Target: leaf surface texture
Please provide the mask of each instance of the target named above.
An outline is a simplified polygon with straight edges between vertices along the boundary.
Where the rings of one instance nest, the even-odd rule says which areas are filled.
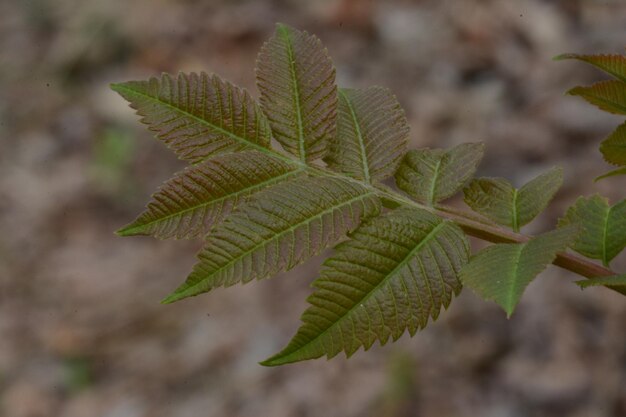
[[[305,32],[297,30],[285,25],[279,24],[273,37],[264,44],[258,57],[256,70],[257,86],[260,92],[260,103],[270,122],[274,136],[285,149],[303,162],[309,162],[323,157],[326,153],[328,140],[335,135],[337,112],[337,89],[335,83],[335,71],[330,58],[318,38]]]
[[[145,211],[133,222],[117,232],[122,236],[136,235],[152,235],[159,238],[189,238],[205,235],[213,225],[218,223],[231,213],[235,206],[248,196],[269,186],[303,175],[302,169],[272,156],[255,151],[246,151],[218,156],[187,168],[165,183],[153,196]]]
[[[395,175],[396,183],[398,187],[420,203],[432,205],[456,194],[474,174],[483,156],[484,148],[483,143],[464,143],[448,150],[438,149],[429,149],[411,150],[407,152]]]
[[[590,103],[607,112],[620,115],[626,115],[626,83],[618,80],[608,80],[599,82],[590,86],[585,87],[579,86],[568,91],[568,94],[581,97]]]
[[[112,89],[124,97],[141,117],[141,122],[147,125],[150,130],[182,159],[194,163],[199,162],[215,154],[238,151],[248,148],[269,149],[271,134],[270,126],[260,108],[247,92],[221,79],[215,75],[210,76],[204,72],[199,74],[193,73],[186,74],[181,73],[176,78],[164,73],[160,78],[153,77],[146,81],[133,81],[112,85]]]
[[[559,220],[559,226],[563,227],[572,224],[579,224],[584,228],[580,238],[572,248],[581,254],[593,259],[600,259],[605,266],[626,247],[626,199],[610,207],[607,198],[595,195],[587,198],[581,196],[567,211],[564,217]]]
[[[318,254],[324,249],[334,244],[359,225],[362,219],[379,214],[382,206],[373,191],[353,182],[333,177],[320,178],[308,178],[281,183],[254,196],[249,203],[242,205],[207,237],[205,246],[198,256],[199,260],[186,282],[163,302],[171,302],[207,291],[219,286],[230,286],[240,282],[246,283],[254,279],[263,279],[289,269]]]
[[[590,64],[621,80],[622,82],[626,82],[626,56],[614,54],[582,55],[584,54],[564,54],[556,57],[557,60],[566,59],[576,59]]]
[[[605,160],[610,163],[616,165],[626,165],[626,123],[623,123],[615,130],[601,143],[600,148]]]
[[[475,179],[464,189],[464,200],[469,207],[497,223],[511,228],[516,231],[521,227],[527,224],[545,209],[562,184],[562,168],[555,168],[534,178],[518,190],[511,185],[507,180],[500,178],[483,178]]]
[[[461,270],[460,275],[461,280],[465,286],[469,287],[484,299],[494,301],[502,307],[510,317],[529,283],[555,259],[558,252],[563,251],[572,243],[579,233],[579,229],[575,226],[555,230],[533,238],[527,242],[516,244],[498,244],[487,247],[474,256],[466,266]]]
[[[330,358],[344,351],[348,357],[362,346],[367,350],[377,339],[383,345],[390,339],[397,340],[407,329],[412,336],[419,329],[425,327],[430,317],[436,320],[442,306],[448,307],[453,295],[462,290],[457,274],[469,258],[469,247],[466,237],[458,226],[420,209],[399,209],[366,222],[354,232],[349,240],[338,245],[336,253],[325,262],[320,277],[312,284],[316,291],[307,299],[311,305],[302,316],[303,325],[289,344],[283,351],[262,363],[266,365],[277,365],[325,356]]]
[[[409,129],[407,121],[403,110],[395,97],[388,89],[380,87],[371,87],[366,89],[339,89],[339,101],[337,127],[337,133],[335,137],[330,143],[330,149],[325,161],[331,169],[348,175],[354,178],[370,183],[382,180],[393,175],[402,157],[405,153]]]

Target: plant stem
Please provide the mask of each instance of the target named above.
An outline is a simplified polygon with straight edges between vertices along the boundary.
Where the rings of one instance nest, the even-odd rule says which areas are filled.
[[[429,207],[415,202],[388,189],[380,189],[381,196],[387,206],[407,205],[426,210],[457,223],[467,234],[489,242],[498,243],[521,243],[526,242],[532,237],[514,232],[495,224],[483,217],[469,212],[446,206]],[[596,278],[617,275],[617,273],[578,255],[562,252],[557,254],[553,264],[587,278]],[[607,287],[614,290],[626,295],[626,290],[618,287]]]
[[[404,196],[387,186],[366,184],[360,181],[338,173],[330,171],[322,167],[308,165],[300,161],[295,161],[286,155],[278,154],[273,154],[273,156],[294,164],[307,171],[312,175],[327,175],[339,177],[359,184],[366,187],[376,189],[385,206],[389,207],[408,206],[426,210],[432,213],[455,222],[469,235],[493,243],[522,243],[527,241],[532,237],[503,228],[482,216],[474,213],[442,205],[434,207],[421,204]],[[617,273],[590,260],[583,257],[564,252],[558,253],[553,264],[587,278],[596,278],[617,275]],[[609,288],[626,295],[626,288],[606,286]]]

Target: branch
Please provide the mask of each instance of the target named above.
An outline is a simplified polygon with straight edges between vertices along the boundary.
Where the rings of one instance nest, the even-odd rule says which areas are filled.
[[[427,210],[439,216],[453,221],[459,225],[467,234],[489,242],[498,243],[522,243],[527,241],[532,237],[514,232],[497,225],[479,215],[447,206],[428,207],[399,195],[390,189],[380,189],[384,204],[389,207],[396,207],[400,205],[409,205]],[[557,256],[553,264],[587,278],[596,278],[617,275],[617,273],[592,261],[577,255],[561,252]],[[625,295],[626,289],[619,287],[607,287]]]

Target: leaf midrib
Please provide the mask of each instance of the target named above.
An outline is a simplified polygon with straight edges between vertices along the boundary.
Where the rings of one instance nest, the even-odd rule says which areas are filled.
[[[294,94],[294,99],[293,99],[296,112],[296,116],[298,132],[298,140],[299,158],[302,163],[306,163],[306,153],[304,143],[304,138],[300,99],[300,95],[298,83],[292,44],[288,29],[283,25],[279,25],[278,28],[287,45],[287,52],[289,63],[289,68],[292,80],[292,86]]]
[[[527,245],[527,243],[519,245],[519,250],[517,250],[515,263],[511,272],[512,273],[509,288],[507,292],[507,309],[506,307],[507,316],[509,319],[511,315],[515,306],[515,290],[518,284],[518,274],[520,262],[523,252]]]
[[[348,206],[355,202],[375,195],[374,191],[369,191],[358,196],[331,206],[313,216],[308,217],[304,220],[286,229],[279,233],[272,236],[272,238],[264,240],[217,269],[208,276],[214,276],[227,269],[240,260],[254,252],[260,248],[278,240],[288,233],[292,232],[296,229],[309,223],[316,219],[321,217],[341,207]],[[207,280],[209,278],[204,278],[191,286],[184,289],[182,293],[175,292],[163,300],[162,303],[170,303],[178,300],[187,297],[189,292]]]
[[[430,206],[433,206],[435,198],[436,186],[438,179],[440,167],[442,162],[443,156],[442,157],[438,159],[433,172],[433,177],[431,182],[429,191],[428,202]]]
[[[363,171],[364,175],[364,179],[367,183],[371,183],[370,175],[369,170],[369,165],[366,152],[364,141],[358,120],[352,104],[348,97],[342,89],[338,89],[338,93],[343,97],[347,105],[350,112],[353,124],[357,137],[360,149],[362,166]]]
[[[621,93],[626,95],[626,83],[618,80],[608,80],[589,87],[578,87],[571,90],[572,95],[579,95],[585,98],[596,100],[608,107],[616,107],[621,113],[618,114],[626,114],[626,104],[617,100],[613,97],[609,87],[612,86],[618,90],[617,93]],[[606,88],[606,93],[610,96],[607,98],[597,93],[594,89],[595,86]],[[613,113],[616,111],[609,110],[604,110]]]
[[[270,364],[279,360],[282,359],[281,363],[286,359],[310,345],[314,343],[325,335],[364,303],[368,302],[370,298],[374,296],[382,286],[386,285],[399,270],[407,265],[408,261],[413,258],[415,254],[419,252],[438,232],[441,229],[450,222],[446,220],[443,220],[438,224],[409,252],[405,258],[376,285],[372,290],[367,293],[340,317],[329,326],[327,328],[305,344],[292,351],[265,361]]]
[[[156,223],[160,223],[166,221],[171,218],[184,215],[189,212],[211,205],[218,204],[226,200],[240,198],[240,196],[256,189],[265,187],[267,185],[279,182],[283,179],[296,174],[303,173],[304,169],[295,169],[276,177],[272,177],[265,181],[240,190],[234,193],[225,195],[216,199],[210,201],[206,201],[187,208],[178,212],[167,215],[163,217],[159,217],[154,220],[133,227],[123,228],[118,232],[128,233],[129,232],[133,233],[137,231],[142,231],[146,228]]]
[[[513,188],[512,207],[512,228],[515,233],[519,232],[518,207],[517,208],[518,195],[518,190],[515,188]]]
[[[604,266],[608,266],[607,243],[608,230],[609,220],[610,215],[613,207],[608,207],[607,210],[606,215],[604,218],[603,230],[602,239],[602,261]]]
[[[147,93],[136,90],[124,84],[116,83],[118,84],[112,84],[112,89],[116,91],[122,90],[130,94],[146,98],[158,103],[174,111],[182,114],[202,124],[207,126],[220,133],[230,138],[247,146],[249,146],[263,153],[293,162],[293,160],[275,152],[271,149],[250,141],[227,130],[222,127],[171,104],[159,98]]]

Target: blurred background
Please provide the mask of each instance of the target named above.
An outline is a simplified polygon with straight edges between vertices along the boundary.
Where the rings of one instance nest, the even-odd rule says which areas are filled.
[[[487,151],[479,175],[509,177],[517,186],[554,165],[565,166],[565,184],[548,211],[524,230],[529,234],[549,229],[577,196],[600,192],[615,201],[624,196],[624,179],[615,178],[594,184],[591,179],[608,170],[596,147],[620,120],[562,92],[606,77],[582,63],[550,61],[552,56],[565,52],[622,53],[626,44],[626,4],[623,0],[411,1],[325,0],[320,1],[276,0],[254,1],[232,0],[4,0],[0,2],[0,415],[8,417],[129,417],[266,416],[385,417],[544,416],[626,417],[626,301],[617,294],[599,287],[582,291],[570,282],[578,278],[553,266],[531,285],[511,320],[494,304],[483,302],[467,289],[438,321],[414,337],[358,354],[348,361],[342,356],[275,368],[263,368],[256,363],[280,349],[296,330],[319,260],[277,278],[222,290],[171,305],[160,305],[158,301],[187,276],[201,242],[115,237],[113,231],[135,218],[158,185],[184,166],[143,128],[125,102],[108,88],[108,83],[143,78],[165,72],[209,70],[256,93],[253,70],[257,51],[279,21],[318,35],[331,52],[341,86],[362,87],[377,84],[392,88],[407,111],[413,147],[446,147],[469,141],[486,141]],[[626,268],[623,256],[615,268]]]

